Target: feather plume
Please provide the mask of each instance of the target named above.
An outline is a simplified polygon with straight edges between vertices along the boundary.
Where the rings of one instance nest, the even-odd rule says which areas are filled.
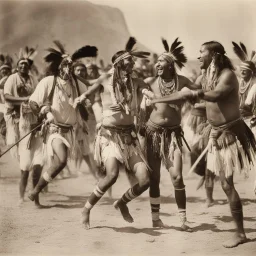
[[[54,43],[58,48],[61,54],[65,54],[66,52],[64,47],[62,43],[58,40],[55,40],[53,41]]]
[[[81,58],[88,57],[96,57],[97,55],[98,49],[94,46],[85,46],[83,47],[82,47],[76,51],[75,51],[71,57],[73,61],[77,60]]]
[[[245,45],[241,42],[240,41],[240,45],[246,55],[248,56],[247,50]]]
[[[247,55],[242,48],[243,47],[240,47],[237,43],[233,42],[232,41],[233,47],[233,49],[235,53],[241,61],[246,61],[248,60],[248,56]]]
[[[251,61],[254,62],[255,65],[256,59],[256,52],[254,51],[252,51],[251,56]]]
[[[170,52],[172,52],[182,43],[177,40],[180,38],[176,38],[174,42],[172,43],[171,47]]]
[[[170,48],[169,50],[169,46],[167,40],[166,41],[163,37],[162,39],[162,42],[164,46],[165,51],[168,52],[169,52]]]
[[[128,52],[130,52],[136,43],[136,39],[134,37],[130,37],[126,45],[125,50]]]
[[[0,54],[0,61],[3,62],[5,61],[5,56],[2,54]]]

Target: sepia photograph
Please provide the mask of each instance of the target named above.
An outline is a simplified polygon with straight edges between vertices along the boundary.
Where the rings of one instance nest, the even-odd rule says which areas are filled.
[[[170,256],[256,256],[256,17],[256,0],[0,0],[0,255],[7,256]]]

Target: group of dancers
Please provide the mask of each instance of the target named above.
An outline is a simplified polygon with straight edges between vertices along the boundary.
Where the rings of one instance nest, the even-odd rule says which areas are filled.
[[[245,44],[232,42],[234,51],[241,61],[239,83],[233,64],[226,54],[224,47],[218,42],[212,41],[202,44],[199,55],[201,73],[195,82],[179,74],[178,70],[183,68],[187,60],[181,41],[177,38],[170,46],[166,40],[162,39],[164,51],[158,58],[155,65],[155,75],[144,79],[138,77],[134,72],[135,61],[140,58],[147,59],[151,54],[147,52],[134,50],[135,38],[130,37],[124,49],[114,54],[112,58],[112,68],[105,73],[88,76],[87,70],[94,70],[92,65],[83,65],[82,58],[95,58],[99,50],[94,46],[83,46],[72,54],[67,53],[60,41],[54,41],[55,48],[49,48],[45,60],[48,66],[44,76],[38,83],[31,74],[36,50],[27,47],[20,52],[15,72],[11,73],[8,56],[1,58],[2,62],[0,67],[2,96],[5,106],[4,118],[6,123],[6,146],[18,145],[11,150],[12,155],[18,159],[21,172],[20,187],[20,202],[23,202],[30,170],[32,173],[33,190],[27,196],[40,208],[39,194],[67,165],[68,159],[84,159],[92,172],[99,181],[85,203],[82,213],[82,222],[85,228],[89,230],[91,210],[116,181],[121,167],[137,181],[114,203],[114,207],[120,211],[125,221],[132,223],[133,219],[127,205],[131,201],[149,189],[149,200],[151,208],[152,224],[153,228],[163,228],[167,226],[160,218],[160,182],[161,164],[169,171],[175,193],[174,194],[178,210],[181,231],[193,232],[186,219],[186,193],[183,175],[183,152],[186,147],[191,153],[191,161],[195,166],[194,172],[202,176],[205,183],[207,199],[207,206],[213,205],[213,191],[214,177],[219,176],[222,188],[227,196],[236,229],[234,236],[223,244],[227,248],[234,247],[247,241],[243,225],[243,215],[242,204],[234,185],[233,177],[235,173],[243,173],[248,177],[250,170],[256,170],[256,65],[256,52],[249,56]],[[183,116],[182,107],[186,101],[194,105],[187,118]],[[93,155],[90,146],[90,140],[95,137]],[[194,140],[186,141],[188,131]],[[43,166],[46,171],[42,172]]]

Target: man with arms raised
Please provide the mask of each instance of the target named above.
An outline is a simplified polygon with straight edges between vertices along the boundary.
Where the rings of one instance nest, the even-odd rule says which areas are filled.
[[[84,101],[86,98],[94,93],[102,86],[104,91],[101,94],[103,109],[103,115],[102,122],[97,135],[95,145],[95,155],[97,163],[102,166],[107,175],[100,180],[93,192],[89,197],[84,207],[82,214],[82,220],[86,230],[90,228],[89,218],[91,210],[109,188],[116,182],[119,172],[120,163],[124,164],[127,170],[134,173],[138,181],[138,183],[128,190],[119,200],[114,203],[115,208],[120,210],[125,221],[132,223],[133,219],[128,210],[127,203],[143,193],[149,187],[149,171],[142,153],[136,133],[134,122],[134,115],[138,113],[137,95],[146,85],[143,81],[132,77],[132,72],[134,64],[133,56],[140,57],[145,57],[149,53],[131,51],[136,42],[131,36],[126,46],[126,50],[117,52],[112,58],[113,68],[109,73],[102,75],[92,87],[79,98],[80,102]]]

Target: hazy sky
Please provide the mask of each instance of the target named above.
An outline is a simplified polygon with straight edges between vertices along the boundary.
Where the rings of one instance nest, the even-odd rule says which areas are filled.
[[[256,48],[256,0],[87,0],[93,3],[107,5],[119,8],[124,14],[131,34],[151,49],[157,52],[164,51],[160,39],[164,36],[170,44],[176,37],[180,37],[185,47],[185,51],[189,58],[193,58],[197,57],[200,46],[204,41],[215,40],[220,41],[224,46],[229,56],[234,57],[232,49],[231,41],[241,41],[245,43],[249,51]]]
[[[197,57],[201,44],[207,41],[216,40],[223,44],[229,57],[235,58],[235,56],[232,50],[232,41],[238,42],[242,41],[245,44],[249,51],[256,50],[256,0],[76,0],[79,1],[88,1],[97,4],[106,5],[118,8],[123,12],[129,29],[131,34],[150,49],[158,53],[163,52],[163,47],[161,41],[161,37],[166,38],[170,45],[176,37],[179,37],[185,47],[185,52],[190,59]],[[71,1],[76,2],[73,0],[50,0],[53,1]]]

